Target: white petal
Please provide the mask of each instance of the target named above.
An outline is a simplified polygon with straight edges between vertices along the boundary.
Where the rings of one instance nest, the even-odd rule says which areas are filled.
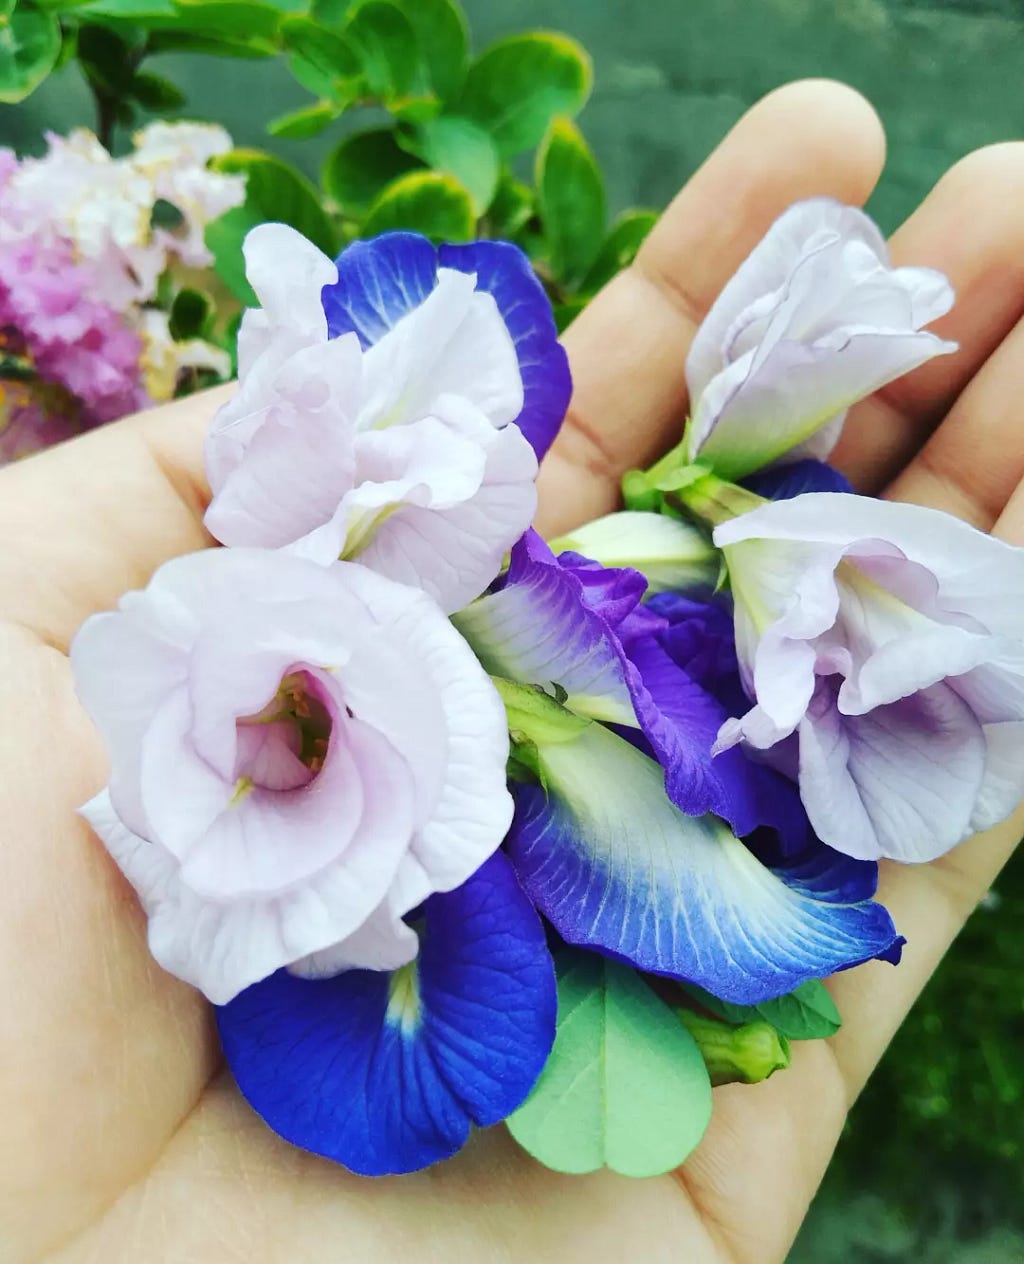
[[[971,832],[985,831],[1004,821],[1024,800],[1024,720],[984,725],[986,744],[986,762],[984,778],[975,803],[970,825]]]
[[[947,513],[910,504],[832,493],[810,493],[788,500],[767,504],[717,527],[713,536],[718,547],[727,547],[743,540],[782,541],[828,544],[844,551],[858,541],[884,541],[896,546],[906,558],[928,569],[938,581],[940,604],[951,612],[966,611],[992,633],[1024,640],[1024,606],[1019,597],[1024,588],[1024,550],[985,534]]]
[[[323,340],[327,335],[327,323],[321,299],[323,286],[337,282],[337,267],[321,251],[293,228],[279,223],[267,223],[250,230],[243,245],[247,278],[255,291],[270,322],[274,325],[287,328],[310,339]]]
[[[800,729],[800,792],[814,830],[822,841],[845,854],[864,859],[887,857],[906,863],[928,861],[945,853],[971,833],[973,811],[985,773],[986,745],[984,733],[967,705],[946,684],[940,684],[863,716],[840,716],[828,685],[823,685]]]

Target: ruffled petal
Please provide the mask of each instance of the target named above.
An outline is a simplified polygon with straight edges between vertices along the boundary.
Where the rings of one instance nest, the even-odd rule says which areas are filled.
[[[476,275],[476,288],[492,295],[515,347],[523,389],[522,409],[515,420],[540,459],[554,440],[568,407],[572,386],[567,357],[559,342],[549,300],[528,259],[519,248],[509,243],[481,241],[464,245],[442,245],[439,251],[440,265]]]
[[[792,884],[785,870],[769,870],[714,817],[693,818],[683,814],[665,797],[660,767],[612,733],[593,723],[576,740],[540,747],[539,759],[546,786],[515,785],[516,814],[507,847],[526,891],[566,941],[606,952],[651,972],[687,980],[732,1003],[751,1004],[786,993],[803,982],[892,951],[897,937],[887,912],[854,889],[850,900],[834,872],[828,876],[822,897],[802,866]]]
[[[241,994],[217,1013],[224,1053],[242,1093],[273,1129],[292,1143],[332,1159],[363,1176],[415,1171],[454,1154],[465,1143],[472,1125],[487,1126],[504,1118],[528,1096],[553,1044],[556,1006],[555,976],[542,925],[519,886],[506,857],[496,854],[457,891],[432,897],[424,906],[419,959],[400,975],[353,970],[329,979],[307,980],[281,972]]]
[[[970,834],[975,805],[985,777],[986,739],[982,728],[965,702],[947,684],[939,684],[860,716],[842,716],[835,705],[835,684],[823,680],[800,728],[800,793],[817,836],[833,848],[860,859],[892,858],[905,863],[927,861],[942,855]]]

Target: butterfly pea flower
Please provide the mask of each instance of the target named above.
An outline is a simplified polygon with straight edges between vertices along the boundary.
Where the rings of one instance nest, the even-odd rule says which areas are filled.
[[[692,411],[685,440],[686,460],[700,462],[733,481],[776,460],[827,456],[837,439],[850,405],[936,356],[953,352],[957,346],[923,329],[951,308],[954,293],[944,275],[929,268],[892,266],[885,241],[871,220],[860,211],[822,197],[797,203],[781,215],[725,287],[696,333],[685,366]]]
[[[729,618],[716,609],[695,640],[715,646],[710,655],[686,654],[683,632],[670,636],[680,613],[657,608],[664,596],[640,607],[646,581],[637,571],[604,568],[569,552],[556,558],[533,532],[516,545],[506,577],[454,618],[486,668],[499,678],[514,739],[516,813],[506,847],[526,892],[565,940],[625,959],[645,970],[697,982],[716,995],[745,1004],[783,994],[804,981],[875,956],[898,956],[900,941],[885,909],[873,902],[876,867],[849,860],[816,843],[793,786],[775,770],[733,752],[712,759],[714,739],[730,712],[717,693],[739,688]],[[761,855],[737,835],[756,834],[760,825],[780,833],[779,857]]]
[[[725,751],[743,745],[793,771],[815,833],[830,846],[852,857],[927,861],[1006,818],[1024,795],[1024,607],[1024,552],[935,510],[823,491],[762,505],[716,526],[713,538],[725,555],[735,604],[736,645],[746,691],[754,704],[724,724],[716,748]]]
[[[126,594],[115,611],[90,617],[76,636],[70,651],[77,691],[106,744],[111,762],[109,786],[81,810],[141,898],[149,919],[149,945],[158,962],[220,1004],[282,968],[317,977],[350,968],[395,970],[416,956],[417,933],[402,919],[431,896],[457,888],[500,846],[512,812],[504,775],[509,740],[500,699],[467,645],[426,595],[350,563],[327,568],[280,551],[210,550],[172,560],[160,568],[144,591]]]
[[[509,860],[498,851],[454,891],[430,895],[413,920],[420,945],[416,961],[392,973],[355,969],[324,979],[301,978],[283,970],[247,989],[216,1012],[222,1046],[239,1088],[252,1106],[285,1139],[367,1176],[409,1172],[449,1157],[463,1146],[472,1128],[496,1124],[521,1105],[536,1083],[553,1045],[557,1004],[554,966],[541,921],[519,884]]]
[[[875,958],[898,962],[902,943],[885,908],[874,900],[878,866],[851,859],[817,843],[780,862],[771,847],[743,840],[717,815],[689,816],[666,796],[663,770],[658,762],[610,727],[572,712],[545,693],[502,682],[517,757],[525,770],[511,783],[516,807],[506,849],[525,891],[567,942],[599,951],[651,973],[695,983],[722,1000],[750,1005],[788,993],[802,983]]]
[[[537,460],[551,442],[565,411],[571,383],[546,296],[521,251],[500,241],[437,248],[414,233],[393,233],[348,247],[334,263],[292,229],[276,224],[252,230],[245,243],[247,274],[263,306],[246,313],[239,334],[239,393],[219,412],[207,439],[206,460],[213,497],[205,522],[223,543],[290,549],[321,563],[354,559],[393,579],[422,586],[450,613],[486,589],[535,512]]]

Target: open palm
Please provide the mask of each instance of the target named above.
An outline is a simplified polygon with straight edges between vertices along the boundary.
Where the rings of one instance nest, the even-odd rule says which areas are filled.
[[[557,1176],[518,1151],[501,1127],[480,1133],[454,1161],[416,1175],[367,1181],[286,1145],[251,1114],[221,1070],[208,1007],[198,994],[160,970],[146,952],[144,921],[131,890],[74,810],[106,780],[105,755],[74,695],[66,649],[78,625],[173,555],[205,546],[201,437],[222,390],[111,426],[0,474],[0,663],[0,829],[0,967],[5,1011],[0,1032],[0,1263],[297,1264],[388,1262],[414,1253],[419,1261],[518,1261],[772,1264],[783,1259],[830,1156],[850,1103],[942,953],[1021,835],[1019,818],[927,867],[883,871],[881,894],[910,943],[899,970],[873,962],[834,981],[846,1026],[834,1040],[796,1046],[792,1069],[759,1086],[717,1089],[713,1128],[683,1171],[653,1180]],[[542,528],[562,530],[613,507],[620,473],[654,458],[677,438],[685,407],[684,358],[693,331],[725,280],[783,207],[817,193],[859,204],[872,191],[885,147],[875,115],[855,93],[834,84],[804,82],[768,96],[743,119],[668,210],[633,267],[613,281],[566,335],[576,386],[571,415],[542,472]],[[1024,381],[1024,224],[1024,144],[982,150],[956,166],[893,240],[897,261],[943,268],[956,286],[959,303],[938,331],[961,342],[959,354],[932,363],[855,409],[835,459],[860,487],[948,510],[1024,544],[1024,429],[1016,412]]]

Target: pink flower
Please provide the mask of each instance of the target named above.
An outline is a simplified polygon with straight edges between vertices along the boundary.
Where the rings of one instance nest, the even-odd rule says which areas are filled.
[[[91,617],[72,643],[71,658],[79,695],[107,743],[111,759],[110,786],[82,810],[138,892],[149,915],[150,947],[161,964],[220,1004],[284,965],[306,974],[333,973],[348,967],[392,969],[414,958],[417,940],[401,918],[432,893],[457,888],[500,845],[512,815],[504,774],[509,743],[503,707],[490,681],[459,634],[424,594],[349,563],[327,568],[287,554],[242,549],[207,551],[172,560],[158,571],[146,590],[124,596],[117,611]]]
[[[150,401],[140,381],[141,340],[118,312],[88,296],[95,291],[91,266],[75,262],[71,247],[64,241],[27,237],[18,241],[0,243],[0,325],[15,329],[36,372],[47,381],[60,385],[83,402],[89,423],[108,421],[145,406]]]

